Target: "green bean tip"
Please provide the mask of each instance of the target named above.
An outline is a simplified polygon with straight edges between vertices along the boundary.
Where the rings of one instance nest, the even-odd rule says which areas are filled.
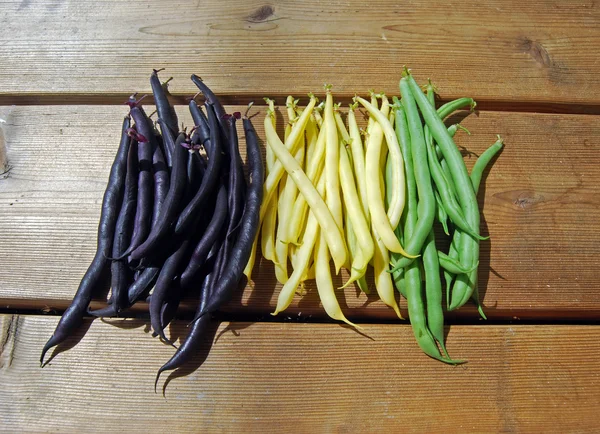
[[[459,124],[456,124],[458,129],[462,130],[468,134],[466,135],[471,135],[470,131],[465,127]]]
[[[432,83],[431,79],[429,77],[428,79],[427,90],[431,89],[435,94],[438,94],[438,87]]]

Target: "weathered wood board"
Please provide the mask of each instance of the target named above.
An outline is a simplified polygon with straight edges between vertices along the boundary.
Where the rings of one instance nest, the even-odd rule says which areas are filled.
[[[174,75],[173,92],[180,94],[193,92],[194,87],[188,78],[192,72],[205,77],[217,93],[226,95],[230,102],[272,94],[281,96],[289,92],[304,94],[330,82],[346,96],[372,88],[389,92],[396,91],[402,66],[409,65],[420,79],[433,78],[447,97],[473,96],[482,101],[509,104],[534,103],[597,106],[600,100],[598,73],[600,29],[600,10],[593,1],[565,2],[545,0],[486,2],[467,0],[456,3],[436,1],[321,2],[317,1],[201,1],[191,0],[138,2],[124,1],[83,2],[54,0],[4,2],[0,17],[0,57],[3,61],[0,83],[1,103],[68,101],[117,101],[134,90],[149,91],[148,75],[152,68],[167,68],[165,74]]]
[[[600,173],[597,168],[600,163],[600,118],[594,116],[542,114],[482,111],[463,120],[463,124],[472,131],[472,136],[457,134],[457,143],[478,155],[493,142],[497,132],[505,138],[506,146],[490,171],[480,194],[480,203],[483,209],[482,233],[490,235],[490,240],[481,243],[480,289],[490,318],[600,318],[600,287],[596,271],[600,265],[597,247],[600,242]],[[115,106],[37,106],[4,108],[7,123],[3,125],[11,173],[0,182],[0,299],[3,305],[13,308],[65,308],[93,255],[101,200],[110,166],[118,141],[120,122],[127,108]],[[276,284],[271,266],[257,267],[254,288],[249,287],[224,310],[235,313],[266,314],[274,308],[280,286]],[[374,298],[358,295],[356,288],[348,288],[339,296],[348,315],[356,320],[394,317],[393,312]],[[304,298],[298,297],[288,311],[290,315],[323,316],[315,291]],[[254,121],[262,137],[264,109]],[[475,318],[476,311],[469,306],[457,314]],[[182,108],[179,112],[187,126],[192,124]],[[465,158],[470,168],[476,157]]]
[[[155,371],[174,351],[150,336],[141,321],[128,321],[120,328],[96,320],[77,346],[60,354],[42,370],[38,362],[40,350],[58,320],[52,317],[5,315],[0,318],[1,329],[0,366],[0,424],[3,430],[32,432],[120,430],[130,432],[230,432],[234,431],[255,432],[366,432],[385,431],[426,432],[593,432],[597,427],[597,414],[600,409],[600,375],[596,365],[600,354],[600,326],[452,326],[448,334],[448,349],[454,357],[468,359],[468,364],[453,367],[431,360],[417,348],[409,325],[368,325],[363,336],[346,327],[321,324],[224,323],[214,329],[197,360],[206,359],[200,368],[188,375],[171,380],[166,389],[166,399],[153,391]],[[179,323],[173,328],[176,334],[185,334],[185,324]]]

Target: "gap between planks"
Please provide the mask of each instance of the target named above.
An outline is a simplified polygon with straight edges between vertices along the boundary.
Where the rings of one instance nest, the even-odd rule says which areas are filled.
[[[600,309],[592,309],[581,311],[569,309],[515,309],[505,310],[485,309],[487,320],[482,319],[474,306],[468,305],[457,311],[444,312],[445,325],[497,325],[519,323],[525,324],[546,325],[570,324],[577,325],[600,325]],[[220,321],[241,322],[339,324],[327,316],[323,310],[309,309],[310,314],[291,312],[273,317],[268,312],[252,311],[246,313],[238,306],[227,305],[213,316]],[[5,314],[61,316],[72,300],[64,299],[16,299],[0,298],[0,315]],[[354,307],[345,313],[349,320],[357,324],[408,324],[409,318],[405,299],[401,299],[399,303],[405,321],[400,320],[392,311]],[[123,313],[121,317],[114,319],[148,319],[148,302],[140,301]],[[176,320],[192,320],[196,311],[196,306],[193,300],[188,298],[181,301]],[[106,305],[103,301],[91,300],[90,309],[100,309]]]
[[[8,106],[47,105],[123,105],[130,95],[121,93],[85,94],[76,93],[40,94],[33,93],[5,94],[0,93],[0,105]],[[476,100],[478,111],[492,111],[534,113],[574,114],[583,115],[600,115],[600,104],[530,102],[503,100]],[[246,105],[253,101],[255,106],[267,106],[263,98],[267,96],[275,100],[276,105],[284,105],[288,94],[276,93],[264,94],[219,94],[218,97],[223,105]],[[193,95],[187,94],[173,93],[172,102],[177,105],[187,105]],[[353,95],[333,93],[336,101],[345,105],[351,103]],[[153,96],[149,94],[144,100],[144,104],[154,104]],[[442,104],[450,100],[441,98],[438,103]],[[316,94],[320,100],[324,100],[324,94]],[[196,101],[201,102],[203,98],[199,97]],[[304,95],[292,95],[296,97],[304,97]]]

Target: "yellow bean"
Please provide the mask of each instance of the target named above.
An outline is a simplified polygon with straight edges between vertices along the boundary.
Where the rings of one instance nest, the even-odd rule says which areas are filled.
[[[332,281],[329,260],[329,254],[326,241],[325,242],[322,231],[318,238],[318,246],[315,257],[315,275],[319,297],[326,312],[331,318],[342,321],[362,331],[361,327],[349,321],[342,312],[336,297]]]
[[[345,207],[350,219],[353,231],[356,236],[359,248],[356,255],[352,260],[351,275],[349,280],[344,286],[357,280],[365,274],[368,264],[374,253],[374,247],[372,237],[365,216],[364,216],[354,181],[351,164],[345,147],[340,145],[340,168],[339,172]]]
[[[319,227],[318,222],[313,212],[309,211],[307,224],[302,244],[297,251],[296,263],[293,272],[287,281],[283,286],[279,294],[276,308],[272,315],[276,315],[286,309],[291,303],[297,288],[302,279],[307,273],[310,261],[317,238]],[[324,194],[325,190],[325,179],[323,175],[316,186],[320,194]]]
[[[311,280],[316,278],[316,266],[314,262],[313,262],[306,273],[305,280]]]
[[[305,165],[305,170],[308,175],[309,168],[309,164],[311,160],[311,156],[314,154],[319,134],[318,127],[314,115],[311,116],[305,130],[306,134],[306,142]]]
[[[287,177],[283,189],[280,189],[278,212],[278,222],[275,244],[275,250],[277,261],[275,268],[276,279],[283,284],[288,280],[288,273],[287,269],[289,253],[288,239],[290,214],[297,195],[297,189],[296,184]],[[286,103],[287,108],[288,122],[287,129],[291,131],[292,125],[296,119],[295,106],[297,102],[292,96],[288,96]],[[294,156],[298,162],[302,167],[304,158],[305,146],[304,134],[302,134],[299,139],[301,143]]]
[[[276,191],[270,201],[263,201],[261,207],[265,207],[267,210],[266,214],[261,226],[260,236],[261,248],[263,257],[273,262],[277,262],[275,255],[275,247],[274,243],[275,239],[275,233],[277,217],[277,211],[278,195]],[[268,175],[272,169],[276,159],[271,147],[266,146],[266,174]],[[268,98],[265,98],[270,110],[274,112],[275,108],[274,101]],[[275,127],[275,119],[272,117],[272,121]]]
[[[366,131],[367,135],[368,138],[372,132],[373,127],[375,122],[375,120],[373,116],[369,115],[369,117]],[[370,93],[371,103],[373,107],[378,108],[378,104],[377,95],[373,90],[370,90]]]
[[[277,191],[271,199],[270,203],[266,205],[264,203],[260,206],[267,206],[268,210],[263,221],[260,234],[261,248],[263,257],[273,262],[277,262],[275,254],[275,248],[274,244],[277,215]]]
[[[323,109],[325,102],[321,102],[317,107],[315,107],[314,113],[315,119],[319,128],[322,128],[324,120],[323,119],[321,112]]]
[[[388,250],[373,228],[373,236],[375,240],[374,265],[374,276],[376,289],[379,296],[383,302],[394,310],[399,318],[403,319],[397,303],[395,299],[395,291],[391,273],[388,272],[389,261],[390,261]]]
[[[384,244],[388,250],[410,257],[404,250],[398,240],[391,225],[385,210],[385,205],[381,193],[383,190],[383,185],[380,181],[380,160],[382,148],[383,132],[378,117],[382,117],[387,123],[387,112],[383,113],[378,110],[374,109],[374,114],[369,111],[377,120],[373,126],[372,132],[369,137],[366,152],[366,177],[367,199],[372,225]],[[373,106],[360,97],[355,97],[359,102],[369,109],[373,109]]]
[[[255,264],[257,246],[258,234],[257,235],[254,242],[249,260],[243,272],[244,274],[247,278],[249,284],[252,285],[251,275]]]
[[[336,105],[335,108],[334,115],[337,128],[342,138],[343,142],[345,142],[345,144],[350,144],[350,137],[343,120],[339,111],[339,105]]]
[[[317,141],[314,147],[314,152],[311,154],[306,156],[307,164],[307,169],[306,173],[310,181],[315,184],[323,169],[324,163],[325,148],[326,132],[324,127],[318,133]],[[291,216],[291,220],[289,224],[289,242],[296,243],[299,237],[301,228],[304,225],[308,207],[303,195],[299,194],[296,199]]]
[[[293,156],[279,138],[270,120],[265,119],[265,133],[267,138],[267,142],[272,148],[279,162],[281,162],[285,170],[296,184],[300,192],[305,198],[324,232],[333,257],[337,273],[346,260],[346,249],[343,236],[330,211],[323,199]],[[327,190],[327,176],[325,173],[326,183],[326,192]]]
[[[360,97],[354,98],[363,105],[375,119],[379,128],[381,128],[386,138],[388,146],[388,150],[393,162],[392,182],[394,191],[390,205],[387,213],[390,225],[392,230],[396,228],[399,222],[405,203],[405,191],[404,162],[397,138],[395,132],[387,118],[388,113],[378,110],[368,102]],[[378,233],[382,236],[382,240],[388,245],[385,234],[378,230]],[[399,251],[394,251],[397,253],[406,254]],[[369,151],[367,148],[367,155]]]
[[[368,223],[370,222],[370,216],[368,208],[366,185],[365,162],[365,155],[360,133],[354,112],[355,106],[351,105],[348,114],[349,135],[351,140],[350,144],[354,169],[354,173],[356,177],[356,182],[363,211]]]
[[[285,229],[285,217],[287,205],[286,199],[284,196],[285,187],[294,182],[286,175],[280,180],[278,199],[278,219],[276,231],[276,236],[274,246],[275,255],[274,268],[276,279],[279,283],[284,284],[288,279],[288,243],[281,243],[281,236]]]
[[[278,227],[277,242],[284,244],[291,242],[296,228],[293,228],[290,224],[290,220],[293,215],[292,213],[294,204],[298,195],[298,191],[295,182],[287,182],[284,189],[283,194],[280,200],[282,207],[280,222]],[[302,168],[304,166],[305,152],[305,137],[303,134],[300,138],[301,144],[294,156]],[[293,109],[296,102],[292,97],[292,102],[288,104],[288,116],[295,116],[295,112]],[[279,246],[279,250],[283,255],[284,251],[284,246]],[[296,237],[293,241],[294,243],[297,239],[297,234]]]
[[[333,96],[328,88],[325,107],[324,120],[326,131],[325,171],[326,185],[326,203],[340,231],[343,226],[341,198],[340,200],[339,165],[339,146],[337,128],[335,122],[333,107]]]
[[[292,159],[300,144],[300,137],[304,132],[306,125],[316,103],[316,98],[312,96],[310,101],[300,117],[295,123],[284,147],[292,154]],[[276,160],[271,171],[265,181],[263,189],[263,204],[268,203],[272,195],[276,190],[278,184],[285,171],[285,170],[280,160]],[[266,211],[266,207],[261,206],[260,217],[260,221],[263,221]],[[269,120],[269,124],[271,124],[272,129],[275,130],[271,120]],[[275,132],[275,137],[277,137],[278,142],[281,143],[281,141]],[[271,116],[267,116],[265,119],[269,118]]]

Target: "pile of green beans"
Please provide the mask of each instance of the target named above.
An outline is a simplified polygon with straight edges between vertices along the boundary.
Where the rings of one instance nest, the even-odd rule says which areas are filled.
[[[476,107],[473,99],[463,98],[447,103],[436,110],[434,88],[430,81],[425,94],[406,68],[399,83],[401,99],[394,98],[395,132],[403,154],[406,180],[406,205],[395,233],[409,255],[391,254],[393,280],[397,289],[407,300],[409,316],[415,337],[422,350],[431,357],[450,364],[463,363],[449,357],[444,344],[444,321],[442,284],[440,276],[442,270],[445,279],[447,311],[456,310],[473,299],[481,316],[486,319],[478,299],[477,276],[479,261],[479,241],[487,239],[479,234],[480,214],[476,197],[484,170],[504,145],[499,135],[498,140],[479,157],[470,174],[453,139],[458,125],[446,126],[443,119],[464,106]],[[448,254],[438,250],[433,227],[436,219],[451,238]],[[386,170],[386,190],[391,187],[392,179]]]

